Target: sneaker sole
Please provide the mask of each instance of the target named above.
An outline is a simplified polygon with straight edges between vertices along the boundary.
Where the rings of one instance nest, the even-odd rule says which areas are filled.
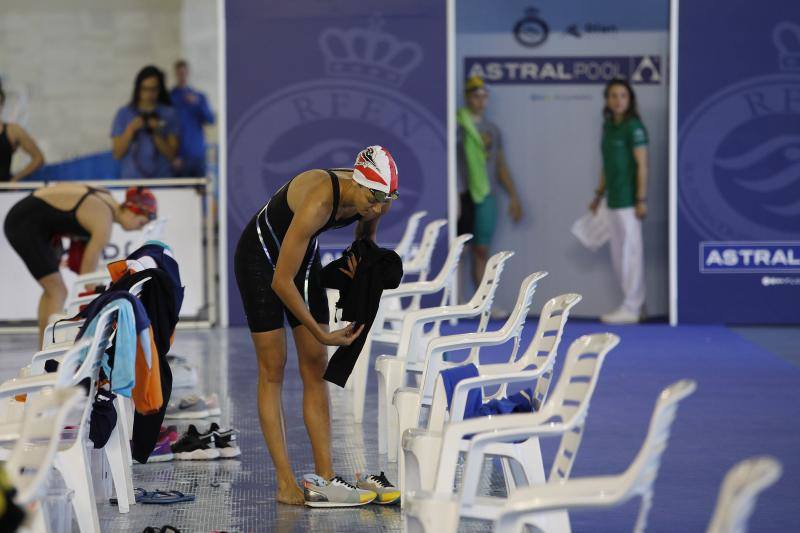
[[[401,497],[400,493],[398,491],[396,496],[392,499],[387,501],[380,501],[380,497],[375,498],[372,503],[380,505],[390,505],[399,502]]]
[[[233,458],[237,457],[241,455],[241,449],[238,447],[232,448],[234,447],[227,447],[225,448],[218,448],[219,453],[221,458]]]
[[[204,411],[188,412],[167,413],[164,418],[177,419],[202,419],[206,418],[210,415],[208,410],[202,410]]]
[[[201,449],[197,449],[190,452],[179,452],[174,454],[176,460],[212,460],[220,457],[220,452],[216,449],[209,449],[205,450]]]
[[[161,462],[165,462],[174,460],[175,456],[173,453],[163,454],[148,457],[148,463]]]
[[[323,502],[314,502],[306,501],[305,505],[310,507],[323,508],[349,507],[353,507],[366,505],[373,502],[371,500],[366,502],[352,503]]]
[[[208,416],[221,416],[221,408],[210,408],[208,411]]]

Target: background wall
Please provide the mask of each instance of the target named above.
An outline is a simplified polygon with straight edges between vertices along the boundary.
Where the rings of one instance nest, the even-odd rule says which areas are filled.
[[[10,99],[4,117],[21,122],[36,139],[49,163],[110,149],[109,132],[115,111],[130,99],[135,75],[142,66],[152,63],[167,71],[168,87],[173,84],[172,65],[177,58],[184,57],[193,65],[193,84],[208,95],[214,109],[218,109],[216,44],[217,34],[214,0],[131,0],[123,2],[109,2],[102,0],[75,0],[68,2],[53,0],[4,0],[0,20],[0,76]],[[24,156],[15,157],[15,167],[24,165]]]
[[[360,148],[377,143],[390,149],[398,164],[400,197],[379,227],[378,241],[388,247],[400,240],[408,215],[423,208],[430,214],[425,221],[447,216],[446,132],[446,32],[444,0],[394,0],[377,3],[366,0],[277,0],[269,3],[253,0],[226,3],[227,46],[228,162],[227,187],[230,318],[232,326],[245,323],[232,266],[233,253],[244,226],[282,184],[301,171],[311,168],[351,167]],[[339,254],[353,240],[353,227],[325,233],[319,240],[322,254]],[[439,243],[446,243],[443,231]]]
[[[607,246],[596,253],[585,250],[569,231],[574,221],[584,214],[596,188],[601,168],[600,147],[604,83],[616,74],[632,76],[647,57],[657,69],[641,69],[642,79],[634,82],[642,118],[649,134],[649,214],[644,223],[648,314],[665,316],[667,312],[668,273],[667,214],[667,130],[668,0],[609,0],[604,2],[541,0],[535,3],[538,13],[529,12],[530,1],[510,0],[495,4],[480,0],[457,0],[457,32],[458,102],[462,106],[466,62],[484,69],[491,63],[533,61],[542,75],[526,77],[507,69],[497,76],[488,75],[490,98],[487,116],[501,128],[506,156],[525,209],[524,220],[514,226],[507,215],[507,197],[498,183],[492,186],[499,199],[500,215],[493,250],[516,249],[498,293],[498,305],[511,310],[521,278],[534,270],[547,270],[550,274],[540,287],[535,310],[548,298],[567,291],[580,292],[585,298],[572,314],[579,316],[596,316],[617,307],[623,297],[613,274]],[[542,40],[538,46],[526,46],[518,39]],[[514,29],[519,23],[529,30],[516,37]],[[581,76],[578,63],[590,68]],[[542,39],[542,24],[548,28],[546,38]],[[554,67],[548,76],[546,63]]]
[[[680,3],[678,71],[678,124],[677,205],[678,265],[677,317],[680,322],[800,323],[800,107],[800,3],[793,1],[768,2],[758,9],[745,0],[731,0],[722,11],[713,0],[685,0]]]

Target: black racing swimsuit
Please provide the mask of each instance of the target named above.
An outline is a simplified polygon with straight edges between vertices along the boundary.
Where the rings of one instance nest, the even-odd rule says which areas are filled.
[[[281,244],[294,216],[289,206],[287,197],[290,181],[278,190],[264,207],[255,215],[244,229],[237,246],[234,259],[234,271],[250,329],[253,333],[271,331],[284,327],[284,315],[293,329],[302,323],[286,308],[271,286],[275,267],[277,263]],[[340,195],[339,181],[333,170],[328,169],[333,193],[333,207],[329,220],[310,240],[294,282],[315,320],[319,323],[328,325],[329,313],[326,293],[320,282],[319,273],[322,268],[317,237],[325,231],[346,226],[360,219],[360,214],[337,222],[335,215],[339,207]]]
[[[33,277],[38,280],[45,276],[59,271],[60,253],[60,246],[53,246],[53,236],[60,235],[90,238],[90,233],[77,221],[76,212],[87,197],[94,194],[108,191],[87,187],[87,191],[83,194],[72,209],[67,211],[56,208],[42,199],[31,194],[21,200],[11,208],[6,217],[4,225],[5,234],[10,244],[20,256]],[[113,211],[112,205],[108,204]]]

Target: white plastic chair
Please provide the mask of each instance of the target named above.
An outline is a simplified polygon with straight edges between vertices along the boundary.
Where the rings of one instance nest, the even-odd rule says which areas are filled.
[[[395,251],[400,257],[404,263],[410,262],[412,258],[411,256],[413,249],[414,239],[421,219],[427,215],[427,211],[418,211],[411,215],[407,221],[404,233],[395,249]]]
[[[577,509],[607,508],[623,504],[635,497],[640,496],[642,501],[634,528],[634,533],[642,533],[645,529],[653,494],[653,486],[657,477],[662,455],[667,447],[672,424],[675,418],[679,402],[694,392],[697,384],[691,380],[681,380],[663,390],[660,394],[652,415],[647,436],[641,449],[628,469],[620,475],[589,477],[565,480],[559,483],[521,488],[509,497],[494,526],[495,531],[517,532],[527,525],[536,527],[546,532],[550,530],[544,522],[546,516],[554,511]]]
[[[25,393],[31,395],[47,387],[74,386],[89,377],[89,392],[95,393],[102,355],[109,346],[114,329],[116,310],[109,310],[100,314],[93,339],[79,342],[63,355],[58,373],[16,378],[0,385],[0,397],[7,397]],[[68,487],[74,491],[73,506],[82,532],[99,531],[99,526],[89,463],[87,437],[92,402],[88,402],[80,424],[75,424],[78,428],[78,434],[73,445],[60,450],[56,458],[55,465],[62,474]],[[110,466],[121,513],[126,513],[135,502],[130,463],[130,446],[122,427],[126,422],[126,418],[120,415],[118,408],[118,421],[104,449]],[[20,422],[3,424],[0,428],[0,434],[11,435],[14,427],[19,428]]]
[[[395,391],[404,385],[407,365],[420,372],[422,368],[417,358],[425,353],[425,347],[433,335],[433,331],[427,334],[423,331],[426,325],[434,323],[432,330],[438,331],[442,320],[481,317],[476,332],[480,333],[485,331],[489,321],[492,303],[506,262],[513,256],[514,252],[505,251],[495,254],[488,260],[481,283],[470,301],[463,305],[445,306],[424,309],[406,314],[402,324],[396,355],[380,355],[376,358],[375,367],[378,379],[378,421],[379,453],[388,453],[388,461],[397,461],[397,447],[393,445],[387,448],[387,443],[397,443],[398,434],[392,401]]]
[[[384,291],[381,300],[375,319],[353,370],[351,377],[353,384],[353,410],[355,423],[360,423],[363,419],[364,405],[366,396],[367,380],[372,342],[399,342],[399,331],[389,330],[384,327],[387,314],[384,304],[392,299],[398,299],[405,297],[420,298],[424,295],[432,295],[442,292],[441,305],[445,305],[449,300],[449,294],[451,287],[451,282],[455,275],[460,258],[466,243],[472,238],[471,233],[459,236],[453,241],[444,264],[435,278],[429,281],[420,281],[408,283],[402,283],[395,289]],[[398,316],[401,320],[410,310],[405,308]],[[438,326],[434,325],[434,335],[438,335]]]
[[[754,509],[757,498],[761,492],[775,483],[780,477],[782,473],[782,465],[772,457],[765,457],[748,458],[734,466],[727,474],[722,484],[713,516],[706,533],[747,533],[748,523]]]
[[[489,332],[452,335],[431,340],[428,344],[425,353],[419,387],[402,387],[396,390],[393,399],[397,421],[397,433],[392,437],[396,442],[389,442],[387,446],[400,446],[403,433],[406,429],[418,427],[422,406],[431,404],[435,384],[441,370],[462,364],[479,362],[479,350],[484,347],[501,345],[513,340],[513,349],[508,360],[515,360],[518,352],[522,330],[526,320],[538,282],[548,274],[544,272],[536,272],[528,276],[523,280],[514,309],[505,323],[499,330]],[[468,359],[460,363],[444,362],[444,354],[449,351],[463,350],[470,349]],[[402,489],[404,472],[403,464],[404,458],[401,450],[397,455],[399,462],[400,485]],[[415,372],[414,368],[406,368],[410,372]]]
[[[41,507],[34,505],[46,489],[51,473],[55,457],[59,447],[68,444],[61,441],[68,433],[61,430],[66,426],[71,425],[72,421],[80,421],[88,399],[82,388],[71,387],[58,389],[48,388],[31,397],[27,402],[25,415],[20,434],[4,466],[10,480],[17,492],[14,499],[16,504],[27,507],[29,515],[26,521],[27,530],[32,533],[47,533],[48,529]]]
[[[404,435],[403,449],[406,454],[406,488],[408,515],[423,531],[436,531],[436,527],[443,527],[445,531],[455,530],[460,516],[490,520],[496,519],[503,503],[496,498],[482,498],[477,495],[485,455],[500,456],[505,464],[503,470],[508,494],[512,495],[522,485],[557,485],[569,477],[583,434],[584,423],[605,357],[619,342],[619,336],[606,333],[583,336],[571,344],[560,376],[552,395],[536,413],[462,419],[467,393],[476,387],[514,384],[532,384],[540,374],[535,370],[502,374],[474,383],[461,382],[456,388],[459,401],[453,404],[453,421],[441,431],[408,430]],[[539,437],[562,437],[548,480],[545,480],[539,441]],[[452,493],[460,452],[468,452],[460,498]],[[432,504],[445,501],[449,516],[431,516]],[[560,530],[568,530],[568,518],[563,514],[555,518]],[[513,459],[522,469],[519,482],[510,465]]]

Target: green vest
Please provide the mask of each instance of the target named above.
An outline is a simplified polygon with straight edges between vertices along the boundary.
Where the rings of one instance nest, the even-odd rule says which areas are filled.
[[[635,205],[636,195],[636,180],[637,168],[633,153],[634,148],[648,145],[647,133],[644,126],[638,118],[629,118],[616,125],[611,119],[604,122],[601,147],[607,196],[607,203],[609,208],[623,208]]]

